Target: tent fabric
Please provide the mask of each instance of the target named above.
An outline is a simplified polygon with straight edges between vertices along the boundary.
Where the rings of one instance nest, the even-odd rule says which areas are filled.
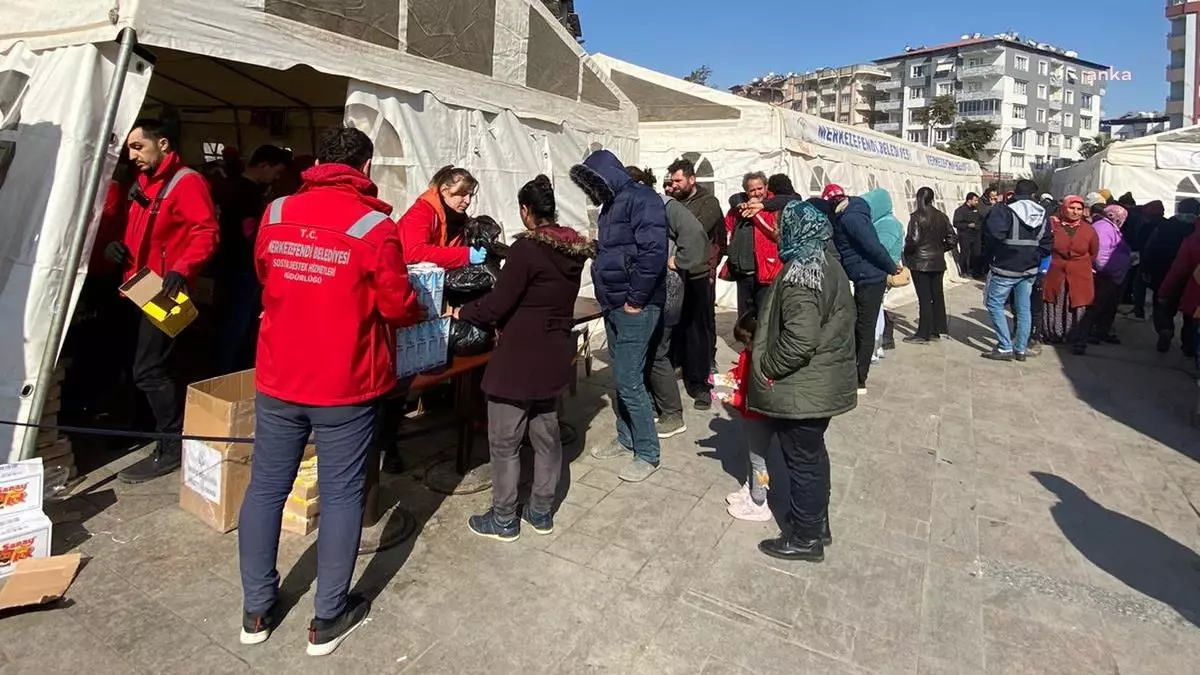
[[[0,140],[0,207],[6,223],[0,243],[0,308],[25,320],[0,327],[0,419],[23,420],[28,408],[20,393],[33,383],[51,323],[50,308],[66,262],[71,214],[79,205],[103,109],[121,29],[135,29],[139,44],[162,62],[153,67],[139,56],[125,88],[104,175],[111,175],[121,143],[140,111],[173,111],[182,121],[181,146],[186,161],[197,163],[202,140],[248,125],[246,141],[311,145],[299,132],[348,121],[369,131],[377,145],[376,174],[385,197],[402,213],[440,166],[451,163],[472,169],[482,181],[475,213],[490,213],[505,223],[510,237],[521,227],[515,202],[518,187],[538,173],[549,173],[560,187],[561,220],[567,225],[586,230],[597,216],[566,176],[571,166],[602,146],[627,157],[637,154],[637,111],[538,0],[357,0],[351,3],[309,0],[9,0],[0,7],[0,108],[6,124]],[[0,443],[19,453],[21,435],[0,426]],[[92,218],[93,237],[99,214],[98,203]]]
[[[697,167],[698,182],[712,190],[722,200],[742,190],[743,176],[750,172],[787,173],[799,193],[808,196],[819,195],[826,183],[840,184],[852,195],[882,187],[891,194],[897,217],[904,223],[914,207],[915,192],[924,185],[933,188],[937,196],[937,206],[949,214],[965,200],[966,193],[980,191],[980,169],[978,163],[862,128],[851,127],[701,86],[604,55],[595,55],[594,60],[639,108],[640,150],[637,165],[650,168],[659,176],[665,176],[667,166],[679,157],[691,158]],[[897,307],[916,298],[912,286],[888,293],[887,306]],[[718,303],[725,308],[734,308],[736,295],[731,285],[722,283],[718,289]],[[961,281],[952,262],[948,266],[947,283]]]
[[[1171,214],[1174,207],[1183,199],[1200,197],[1200,125],[1125,141],[1115,142],[1102,152],[1081,163],[1057,170],[1052,179],[1052,192],[1057,197],[1075,194],[1080,196],[1106,188],[1117,194],[1131,192],[1139,204],[1160,199]]]
[[[95,153],[94,140],[104,115],[104,99],[94,94],[106,90],[116,66],[117,44],[85,44],[35,52],[19,44],[0,54],[0,208],[5,227],[0,228],[0,314],[7,318],[0,325],[0,420],[25,421],[44,349],[59,349],[61,345],[46,345],[56,292],[67,280],[63,278],[70,241],[69,230],[80,209],[92,208],[82,203],[87,169]],[[134,56],[114,128],[127,130],[134,122],[153,70],[147,62]],[[16,459],[25,431],[0,425],[0,446],[13,449],[10,459]],[[105,175],[111,175],[122,147],[122,133],[106,148]],[[95,207],[86,250],[92,246],[105,186]],[[74,282],[71,304],[72,313],[85,275],[82,268]]]

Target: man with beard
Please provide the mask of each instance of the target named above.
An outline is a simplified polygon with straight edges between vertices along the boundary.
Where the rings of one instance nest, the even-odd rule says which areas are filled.
[[[185,166],[163,124],[154,120],[140,120],[135,123],[126,143],[130,157],[140,173],[131,192],[131,202],[124,241],[113,241],[106,246],[105,257],[124,271],[123,280],[128,281],[144,267],[163,278],[163,293],[171,297],[186,290],[203,269],[217,247],[219,232],[208,184],[200,174]],[[140,315],[132,372],[134,384],[146,397],[155,420],[155,431],[165,434],[181,434],[183,418],[183,390],[168,362],[176,340],[158,329],[145,315]],[[118,477],[125,483],[142,483],[173,472],[180,466],[182,446],[180,439],[159,440],[150,455],[121,472]]]

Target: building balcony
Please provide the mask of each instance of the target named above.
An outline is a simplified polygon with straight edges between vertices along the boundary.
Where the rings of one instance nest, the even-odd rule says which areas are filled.
[[[992,99],[1004,99],[1003,92],[1000,88],[994,88],[985,90],[969,92],[963,91],[958,93],[956,98],[961,101],[968,101]]]
[[[912,108],[920,108],[928,106],[928,100],[925,98],[908,98],[906,107],[911,109]]]
[[[1053,75],[1053,74],[1049,76],[1049,82],[1051,87],[1061,87],[1063,84],[1063,77],[1060,75]]]
[[[832,105],[823,105],[820,109],[821,114],[832,114],[837,112],[836,106]]]
[[[982,56],[995,55],[1003,51],[1003,45],[1000,43],[993,42],[991,43],[961,46],[958,51],[960,55]]]
[[[899,133],[901,125],[899,122],[879,122],[874,125],[875,130],[886,133]]]
[[[1003,121],[1003,116],[999,110],[994,112],[978,113],[959,113],[959,119],[976,121],[989,122],[999,127]]]
[[[1169,67],[1166,70],[1166,78],[1168,82],[1182,82],[1185,78],[1185,69],[1182,67],[1175,68]]]
[[[1048,107],[1051,109],[1056,109],[1061,110],[1063,106],[1063,102],[1062,98],[1051,97],[1048,102]]]
[[[1186,35],[1174,35],[1168,34],[1168,49],[1171,51],[1185,51],[1187,44]]]
[[[1047,127],[1050,132],[1062,132],[1062,123],[1063,122],[1059,121],[1052,120],[1047,123]]]
[[[881,101],[876,103],[875,109],[881,111],[892,111],[899,110],[902,106],[902,101],[892,99],[894,100]]]
[[[1004,75],[1005,71],[1005,66],[998,64],[988,64],[988,65],[965,67],[959,71],[960,79],[970,79],[979,78],[998,77]]]
[[[1165,111],[1167,115],[1182,115],[1184,112],[1184,100],[1173,100],[1167,99]]]
[[[892,90],[900,88],[902,85],[902,80],[898,78],[893,78],[878,83],[877,87],[881,90]]]

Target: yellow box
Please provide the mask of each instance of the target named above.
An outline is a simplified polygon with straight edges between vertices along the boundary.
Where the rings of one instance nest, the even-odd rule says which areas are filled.
[[[306,536],[319,528],[319,515],[307,518],[301,517],[285,512],[281,524],[281,531]]]
[[[175,337],[194,321],[198,314],[198,310],[186,294],[180,292],[172,299],[163,293],[163,279],[148,268],[143,268],[128,282],[121,287],[121,292],[138,306],[147,316],[155,326],[171,337]]]

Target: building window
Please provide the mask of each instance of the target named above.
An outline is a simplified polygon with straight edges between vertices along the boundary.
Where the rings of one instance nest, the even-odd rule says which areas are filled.
[[[975,57],[977,58],[971,58],[967,60],[966,67],[971,68],[984,66],[984,62],[982,58]]]
[[[1063,120],[1063,125],[1068,127],[1074,126],[1074,117],[1072,113],[1064,113]]]
[[[1047,86],[1043,84],[1039,84],[1037,88],[1037,98],[1042,99],[1048,99],[1048,91]]]
[[[949,129],[935,129],[935,142],[940,143],[947,143],[953,138],[953,130]]]
[[[1070,150],[1074,148],[1075,137],[1064,137],[1064,148]]]
[[[1010,168],[1016,168],[1018,169],[1025,168],[1026,163],[1025,159],[1025,155],[1021,154],[1012,154],[1010,157]]]
[[[953,83],[938,83],[937,85],[936,92],[938,96],[950,95],[953,91]]]
[[[1066,79],[1068,84],[1074,85],[1078,83],[1078,75],[1075,69],[1069,67],[1066,71]]]
[[[1082,93],[1080,97],[1080,107],[1091,110],[1093,101],[1093,95],[1086,93]]]
[[[983,99],[985,100],[965,101],[959,102],[959,113],[965,115],[971,115],[992,114],[1000,111],[1001,101],[996,99]]]
[[[982,91],[982,84],[979,82],[974,81],[966,83],[966,92],[971,93]]]
[[[1059,138],[1058,134],[1052,133],[1048,133],[1049,147],[1059,147]]]
[[[909,109],[909,123],[916,123],[919,114],[922,109]]]
[[[1036,132],[1035,142],[1037,147],[1044,147],[1046,144],[1046,132]]]
[[[1036,112],[1036,122],[1046,122],[1047,120],[1046,109],[1042,108],[1038,108]]]
[[[1092,130],[1092,118],[1088,117],[1081,117],[1081,128],[1084,130]]]
[[[1044,60],[1039,60],[1038,67],[1038,74],[1045,76],[1049,75],[1049,65],[1048,61]]]
[[[1028,96],[1028,82],[1020,80],[1014,80],[1014,94],[1020,96]]]
[[[1012,104],[1012,114],[1015,119],[1022,120],[1026,119],[1027,106],[1016,104]]]
[[[1025,130],[1013,131],[1011,143],[1013,149],[1023,149],[1025,146]]]
[[[1065,102],[1068,104],[1075,104],[1075,91],[1069,89],[1065,91]]]
[[[922,78],[926,76],[927,72],[927,65],[915,65],[911,67],[911,78]]]
[[[1029,61],[1028,57],[1018,55],[1014,57],[1014,66],[1016,70],[1020,71],[1029,72]]]
[[[839,120],[838,121],[842,123],[847,123],[851,120],[849,120],[849,115],[844,113],[839,116]]]
[[[916,143],[920,143],[923,142],[923,135],[921,131],[908,131],[908,141]]]
[[[910,87],[909,92],[909,98],[914,100],[917,99],[923,99],[926,95],[926,91],[925,87]]]

